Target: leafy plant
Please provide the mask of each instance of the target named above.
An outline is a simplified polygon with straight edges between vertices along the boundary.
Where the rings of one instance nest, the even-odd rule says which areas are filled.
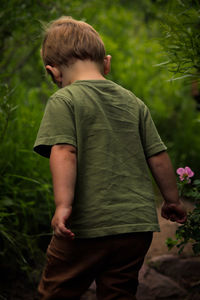
[[[200,29],[200,4],[198,0],[169,0],[167,7],[167,12],[164,16],[162,23],[164,36],[161,40],[166,56],[166,61],[162,63],[163,66],[167,65],[169,69],[174,75],[172,80],[183,78],[199,79],[200,75]]]
[[[33,138],[30,133],[33,129],[39,112],[34,110],[38,105],[33,94],[29,96],[29,104],[22,105],[19,101],[20,88],[10,90],[7,84],[2,85],[0,91],[0,137],[1,141],[0,156],[0,253],[0,265],[7,263],[14,267],[28,270],[41,259],[45,242],[51,230],[49,226],[53,208],[52,190],[49,177],[47,171],[46,164],[40,164],[40,158],[30,150],[33,143]]]
[[[182,252],[186,244],[192,243],[192,248],[195,255],[200,255],[200,181],[198,178],[191,183],[190,179],[194,174],[189,167],[184,168],[186,169],[180,168],[176,171],[178,172],[180,181],[178,183],[179,191],[181,197],[186,197],[194,201],[195,207],[192,212],[188,213],[187,221],[177,229],[176,234],[176,239],[168,238],[166,242],[169,250],[176,246],[179,250],[179,254]]]

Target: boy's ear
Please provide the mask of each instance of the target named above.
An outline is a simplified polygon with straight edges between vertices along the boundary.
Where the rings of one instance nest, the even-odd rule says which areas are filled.
[[[62,85],[62,72],[58,69],[60,68],[49,66],[51,65],[46,65],[45,67],[47,72],[51,75],[53,82],[57,84],[60,88]]]
[[[110,72],[111,66],[111,57],[112,59],[111,55],[107,55],[104,59],[104,74],[106,75]]]

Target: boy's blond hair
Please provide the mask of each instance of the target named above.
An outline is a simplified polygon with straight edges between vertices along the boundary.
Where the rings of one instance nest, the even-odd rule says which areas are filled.
[[[82,21],[78,21],[70,17],[65,17],[65,16],[49,23],[45,30],[45,34],[42,46],[41,52],[43,60],[45,65],[58,66],[64,65],[68,66],[74,63],[76,59],[85,60],[90,60],[96,62],[102,67],[105,54],[105,48],[103,42],[98,34],[93,27],[86,23]]]

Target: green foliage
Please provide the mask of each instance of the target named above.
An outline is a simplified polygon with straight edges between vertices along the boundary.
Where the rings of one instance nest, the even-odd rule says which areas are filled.
[[[190,199],[195,203],[199,201],[200,201],[200,180],[198,179],[195,180],[191,183],[193,184],[185,184],[182,182],[178,183],[179,190],[182,197]]]
[[[170,251],[175,245],[179,250],[179,255],[183,251],[185,246],[189,243],[190,243],[192,244],[192,248],[195,255],[199,255],[200,253],[200,179],[195,179],[192,184],[188,184],[183,182],[180,182],[178,186],[179,186],[180,196],[189,198],[191,200],[195,203],[195,207],[192,212],[189,212],[188,214],[186,223],[185,223],[178,228],[176,232],[176,237],[174,241],[172,238],[168,238],[166,242],[167,246]]]
[[[177,230],[176,233],[176,238],[174,241],[172,238],[168,238],[166,242],[167,245],[170,251],[175,245],[179,250],[178,253],[181,254],[184,249],[184,248],[188,243],[192,243],[192,248],[195,255],[199,255],[200,253],[200,235],[199,231],[200,225],[200,203],[198,203],[194,209],[193,211],[188,213],[188,218],[185,224],[180,226]]]
[[[29,102],[24,105],[15,99],[20,99],[20,90],[10,91],[6,85],[1,87],[0,120],[1,120],[0,135],[2,145],[0,149],[0,212],[0,239],[1,243],[0,254],[0,261],[3,265],[5,256],[11,265],[19,264],[23,268],[27,268],[41,256],[41,251],[43,246],[40,236],[44,235],[48,236],[50,229],[48,225],[52,214],[53,203],[52,198],[52,189],[49,180],[46,164],[40,164],[41,159],[32,153],[31,148],[33,141],[33,137],[30,132],[36,134],[35,129],[37,121],[39,122],[38,109],[38,103],[34,103],[35,99],[29,95]]]
[[[163,25],[164,33],[164,37],[161,42],[164,47],[165,53],[166,51],[167,60],[165,64],[168,65],[170,71],[174,73],[175,79],[184,78],[186,77],[195,78],[195,79],[200,77],[200,2],[197,0],[172,0],[168,2],[168,11],[164,19]],[[181,77],[177,77],[178,74]]]

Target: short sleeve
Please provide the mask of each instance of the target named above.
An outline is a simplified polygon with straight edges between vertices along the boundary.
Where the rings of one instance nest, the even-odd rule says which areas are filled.
[[[34,151],[45,157],[50,157],[51,147],[56,144],[61,144],[63,143],[70,144],[76,147],[77,146],[76,141],[76,132],[74,116],[73,107],[71,103],[66,99],[60,97],[56,97],[52,96],[49,100],[46,106],[43,118],[41,122],[40,126],[34,146]]]
[[[148,158],[158,153],[166,150],[167,148],[164,144],[159,134],[153,121],[149,110],[145,104],[143,103],[140,116],[140,134],[143,147],[146,158]]]

